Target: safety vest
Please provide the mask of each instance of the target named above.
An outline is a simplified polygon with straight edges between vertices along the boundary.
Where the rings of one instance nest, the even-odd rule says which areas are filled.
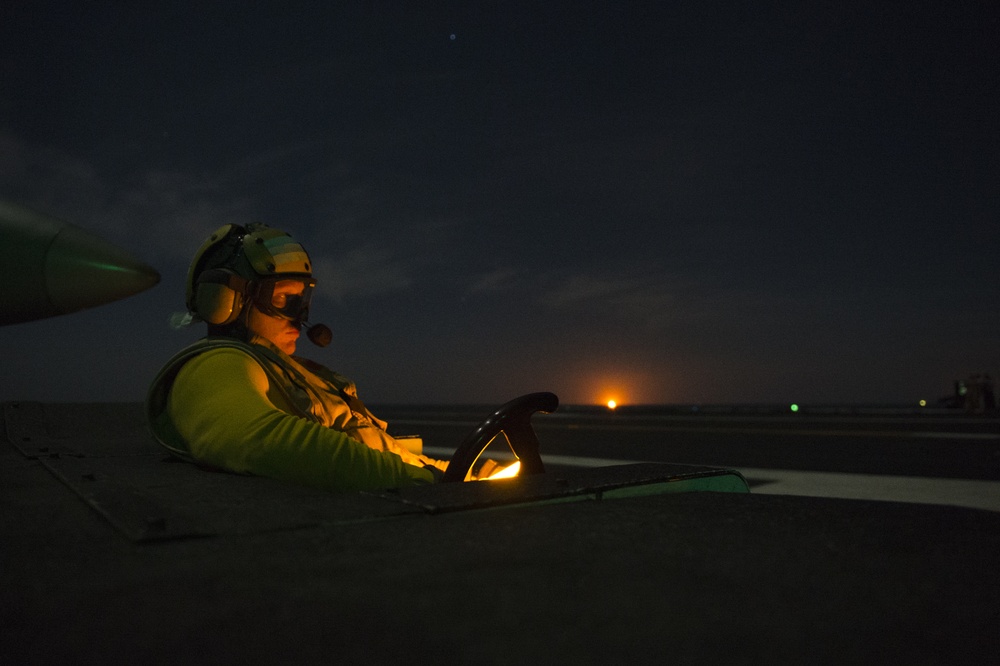
[[[228,337],[206,337],[183,349],[165,364],[152,383],[146,401],[147,420],[157,441],[177,457],[190,461],[192,457],[184,441],[172,426],[167,411],[170,391],[181,368],[195,356],[217,349],[229,348],[236,349],[252,357],[266,373],[271,390],[276,390],[283,405],[277,406],[283,411],[343,432],[376,450],[399,452],[400,447],[410,454],[420,455],[421,441],[395,440],[386,433],[387,423],[373,416],[358,397],[355,384],[348,379],[313,361],[288,355],[268,345],[266,341],[250,344]]]

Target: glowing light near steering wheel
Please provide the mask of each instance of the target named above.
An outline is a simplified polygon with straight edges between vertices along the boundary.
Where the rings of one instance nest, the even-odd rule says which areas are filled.
[[[486,480],[493,480],[511,478],[516,477],[520,470],[520,461],[515,461],[515,462],[501,469],[489,476]]]

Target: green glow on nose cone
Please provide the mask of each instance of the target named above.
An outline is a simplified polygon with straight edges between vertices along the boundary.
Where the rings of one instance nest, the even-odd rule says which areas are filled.
[[[4,201],[0,201],[0,235],[3,241],[0,251],[0,325],[30,321],[65,314],[115,301],[146,290],[159,282],[158,272],[112,244],[78,227]]]
[[[799,411],[799,405],[795,403],[794,403],[790,405],[790,411],[794,413]]]
[[[121,299],[149,288],[159,281],[159,273],[114,246],[75,227],[68,226],[61,229],[47,251],[45,267],[46,284],[51,301],[59,310],[69,312]]]

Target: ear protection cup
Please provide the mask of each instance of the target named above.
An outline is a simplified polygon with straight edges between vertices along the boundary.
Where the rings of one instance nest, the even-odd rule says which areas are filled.
[[[227,325],[236,321],[244,306],[247,281],[231,271],[223,269],[212,269],[202,273],[194,289],[193,312],[204,321],[213,325]]]
[[[226,326],[236,323],[246,307],[262,294],[262,280],[284,276],[310,281],[310,289],[315,283],[311,277],[311,262],[305,249],[285,232],[256,223],[246,227],[230,224],[220,227],[203,243],[189,267],[186,285],[186,304],[189,312],[198,319],[214,326]],[[304,319],[308,311],[307,299],[300,311],[285,318]],[[277,316],[287,316],[286,312],[269,312]]]

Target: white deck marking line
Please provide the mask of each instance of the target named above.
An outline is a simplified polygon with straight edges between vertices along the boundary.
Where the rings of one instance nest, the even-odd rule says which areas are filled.
[[[767,494],[875,500],[958,506],[1000,512],[1000,481],[996,481],[811,471],[780,469],[737,467],[725,467],[738,470],[752,485],[753,494]],[[645,461],[557,455],[542,455],[543,462],[550,465],[580,467],[598,467],[641,463]],[[455,452],[445,447],[424,447],[427,455],[446,458]],[[495,459],[512,459],[512,455],[505,451],[488,454]]]
[[[654,431],[696,433],[807,436],[836,437],[874,437],[897,438],[950,439],[981,440],[1000,440],[1000,433],[974,433],[927,431],[858,430],[766,428],[707,427],[639,425],[607,425],[599,424],[585,425],[569,424],[561,427],[571,430],[585,430]]]
[[[616,425],[592,424],[568,424],[564,425],[544,424],[535,424],[541,430],[559,428],[573,430],[655,431],[672,432],[726,434],[740,434],[839,437],[871,437],[970,440],[992,441],[1000,439],[1000,433],[976,432],[901,431],[859,430],[803,429],[705,427],[614,424]],[[393,425],[416,426],[475,426],[474,422],[399,420],[393,421]]]

